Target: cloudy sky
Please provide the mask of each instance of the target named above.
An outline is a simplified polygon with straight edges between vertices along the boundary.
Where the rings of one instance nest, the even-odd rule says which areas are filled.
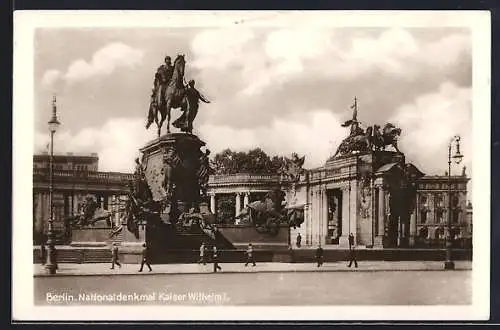
[[[348,132],[339,125],[351,116],[350,107],[356,95],[359,105],[359,120],[366,125],[383,124],[389,121],[403,128],[400,148],[414,164],[427,174],[443,174],[447,167],[447,144],[454,133],[462,136],[462,151],[465,155],[464,163],[470,173],[472,156],[471,99],[472,78],[471,37],[469,30],[457,28],[389,28],[271,27],[236,25],[229,28],[164,28],[118,29],[112,28],[36,29],[35,38],[35,152],[44,151],[48,141],[46,121],[50,118],[52,93],[57,93],[59,116],[62,126],[56,135],[55,152],[98,152],[100,159],[100,169],[106,171],[132,171],[134,158],[142,145],[155,137],[155,126],[146,131],[144,127],[154,74],[166,54],[175,57],[179,52],[187,55],[186,79],[196,78],[198,89],[213,102],[207,105],[202,103],[195,124],[195,131],[215,153],[225,148],[244,151],[258,146],[271,154],[289,154],[294,151],[306,155],[306,167],[322,166]],[[174,120],[180,114],[179,110],[172,110]]]

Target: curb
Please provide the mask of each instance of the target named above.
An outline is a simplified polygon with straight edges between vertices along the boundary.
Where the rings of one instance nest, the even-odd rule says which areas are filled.
[[[383,269],[355,269],[315,269],[293,270],[267,270],[245,271],[236,271],[232,270],[228,271],[218,271],[217,274],[240,274],[265,273],[294,273],[303,272],[316,273],[321,272],[325,273],[332,272],[330,273],[341,272],[396,272],[419,271],[446,271],[443,269],[432,268],[412,269],[405,268]],[[57,273],[53,275],[43,274],[34,274],[34,277],[63,277],[86,276],[124,276],[169,275],[175,276],[178,275],[199,275],[216,274],[216,273],[210,271],[204,272],[179,272],[175,273],[163,272],[156,272],[145,272],[141,273],[137,272],[131,273],[97,273],[65,274],[59,274]],[[452,272],[456,272],[471,271],[471,268],[460,268],[452,270]]]

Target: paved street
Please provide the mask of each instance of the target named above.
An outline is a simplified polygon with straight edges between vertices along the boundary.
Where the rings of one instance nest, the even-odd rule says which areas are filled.
[[[471,304],[471,270],[464,270],[464,264],[457,264],[463,270],[449,271],[434,269],[427,262],[427,269],[423,268],[422,263],[414,262],[422,270],[382,270],[384,265],[372,266],[372,270],[366,269],[367,265],[361,265],[356,271],[337,264],[328,265],[318,272],[312,264],[301,264],[309,266],[309,270],[286,271],[274,270],[268,265],[268,271],[263,271],[264,265],[246,268],[239,265],[223,265],[225,272],[215,274],[210,272],[209,266],[191,265],[157,265],[153,273],[145,273],[137,275],[137,265],[125,265],[126,269],[114,270],[117,275],[71,276],[48,277],[42,276],[35,277],[35,304],[150,304],[211,305],[215,304],[234,305],[451,305]],[[177,270],[184,269],[185,273],[167,273],[166,267],[177,266]],[[185,270],[190,267],[204,269],[198,273],[190,273]],[[238,267],[244,271],[227,272],[228,267]]]
[[[321,268],[317,268],[315,263],[272,263],[270,262],[258,263],[256,267],[245,267],[240,263],[225,263],[221,264],[224,273],[271,272],[348,272],[355,271],[359,272],[368,271],[372,272],[377,271],[439,271],[443,270],[444,264],[440,261],[361,261],[357,269],[346,267],[346,262],[333,262],[325,263]],[[153,272],[148,272],[146,267],[144,273],[138,273],[139,265],[135,264],[122,264],[122,268],[117,267],[113,270],[110,269],[110,264],[105,263],[72,264],[66,263],[61,263],[55,276],[92,275],[143,275],[166,274],[198,274],[211,273],[213,270],[212,264],[203,265],[195,264],[170,264],[152,265]],[[469,261],[456,261],[455,266],[457,270],[471,270],[472,263]],[[35,264],[34,269],[35,276],[47,276],[43,265]]]

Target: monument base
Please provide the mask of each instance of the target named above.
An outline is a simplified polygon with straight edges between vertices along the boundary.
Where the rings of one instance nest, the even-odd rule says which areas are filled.
[[[340,247],[344,247],[348,248],[349,246],[349,240],[348,236],[343,236],[339,237],[339,242],[338,246]]]

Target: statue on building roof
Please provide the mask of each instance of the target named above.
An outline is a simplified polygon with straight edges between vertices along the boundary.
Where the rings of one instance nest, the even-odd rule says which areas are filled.
[[[400,152],[397,144],[398,138],[401,133],[401,129],[390,123],[385,124],[383,128],[378,125],[368,126],[365,131],[361,126],[357,118],[358,108],[357,98],[355,98],[354,103],[351,107],[353,110],[353,114],[352,119],[348,120],[340,125],[343,127],[350,127],[350,133],[340,144],[335,154],[330,159],[334,158],[340,155],[346,155],[355,152],[366,152],[374,150],[377,151],[384,150],[388,146],[392,146],[396,152]]]
[[[348,120],[340,125],[343,127],[350,127],[350,132],[348,136],[342,141],[333,157],[333,158],[339,155],[343,155],[351,153],[356,151],[361,152],[368,151],[371,147],[371,142],[372,128],[368,127],[366,132],[361,128],[360,123],[357,118],[358,110],[358,106],[357,99],[355,96],[354,102],[351,108],[353,111],[352,119]]]
[[[401,128],[396,127],[393,123],[386,123],[382,129],[382,133],[380,130],[380,125],[373,125],[373,135],[372,139],[375,150],[384,150],[388,146],[392,146],[396,152],[400,153],[398,146],[398,139],[401,134]]]

